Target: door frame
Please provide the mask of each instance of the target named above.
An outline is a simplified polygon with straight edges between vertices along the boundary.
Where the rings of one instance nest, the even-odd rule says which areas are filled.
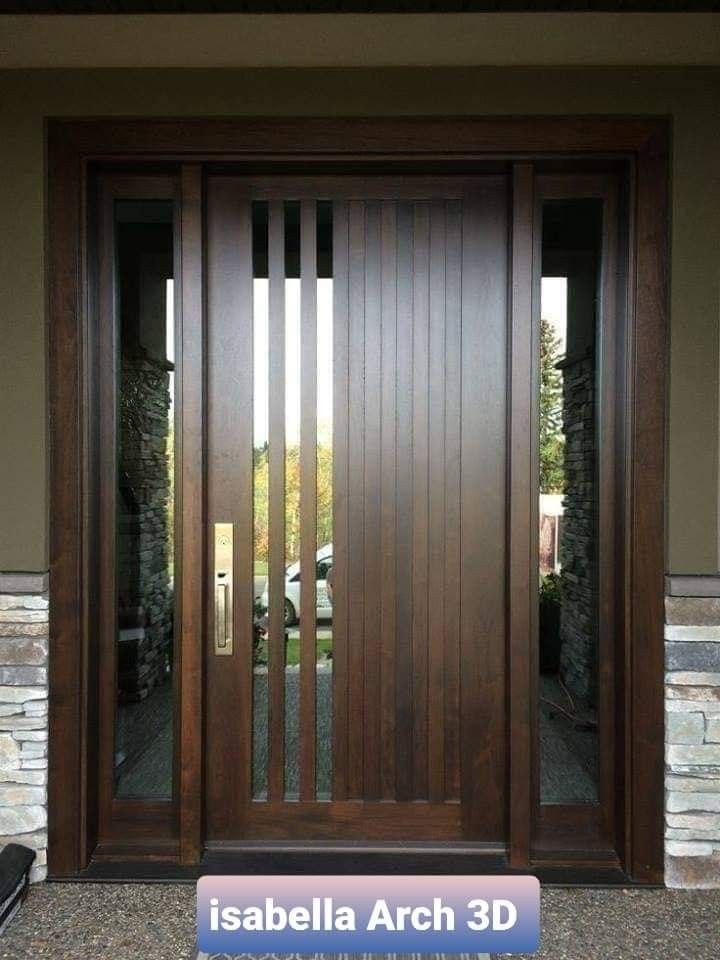
[[[95,415],[91,408],[94,292],[88,274],[88,192],[94,163],[181,171],[183,252],[196,264],[202,256],[202,163],[231,162],[252,172],[334,164],[357,173],[381,164],[386,171],[454,166],[470,171],[475,163],[514,163],[513,251],[533,246],[532,166],[522,160],[542,158],[552,168],[553,160],[609,157],[627,162],[631,187],[627,322],[630,356],[624,439],[624,679],[622,694],[625,810],[621,875],[638,882],[660,883],[663,875],[663,731],[666,384],[667,379],[669,120],[627,118],[402,118],[370,119],[273,118],[251,119],[124,119],[52,120],[48,121],[47,314],[49,344],[50,556],[49,872],[52,877],[81,877],[97,856],[97,748],[93,731],[97,715],[96,652],[88,640],[97,612],[97,548],[93,533],[100,493],[91,481],[97,450]],[[148,808],[148,822],[131,838],[133,846],[104,853],[119,860],[158,859],[197,871],[202,859],[203,581],[185,564],[182,579],[179,793],[177,812],[159,847],[154,836],[164,812]],[[179,264],[183,320],[180,528],[186,555],[203,558],[202,473],[203,290],[201,280]],[[521,775],[532,753],[530,614],[522,605],[512,612],[508,638],[510,671],[509,714],[514,732],[510,746],[510,865],[527,868],[535,863],[531,848],[532,791]],[[520,590],[537,562],[527,520],[520,516],[510,522],[510,588]],[[522,336],[522,318],[531,316],[533,276],[516,261],[508,324],[522,352],[531,346]],[[439,848],[422,868],[436,871],[449,851]],[[520,367],[509,367],[510,389],[522,389]],[[530,465],[520,456],[511,462],[510,481]]]

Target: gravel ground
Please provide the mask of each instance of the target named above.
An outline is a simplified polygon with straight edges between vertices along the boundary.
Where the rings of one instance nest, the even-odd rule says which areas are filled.
[[[526,956],[542,960],[718,960],[720,956],[720,891],[614,890],[584,888],[568,890],[544,890],[542,898],[542,946],[538,953]]]
[[[46,958],[90,960],[188,960],[194,956],[194,924],[195,892],[194,885],[94,884],[43,884],[33,887],[26,903],[0,940],[0,960],[42,960]],[[532,956],[542,960],[719,960],[720,954],[720,891],[561,890],[543,891],[543,940],[541,952]]]
[[[32,887],[26,901],[0,940],[0,960],[43,960],[47,958],[89,960],[191,960],[194,944],[195,886],[191,884],[97,884],[44,883]]]

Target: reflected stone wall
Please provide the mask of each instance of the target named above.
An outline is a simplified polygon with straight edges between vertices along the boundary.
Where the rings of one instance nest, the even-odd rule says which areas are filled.
[[[587,704],[595,706],[597,686],[597,636],[598,632],[597,555],[596,429],[595,394],[595,353],[589,348],[581,354],[569,357],[557,365],[563,371],[563,426],[566,443],[564,460],[565,478],[564,513],[560,539],[561,585],[561,675],[571,693]]]
[[[172,636],[173,597],[169,569],[170,551],[172,547],[171,515],[168,510],[171,495],[168,453],[171,364],[139,354],[123,357],[120,420],[118,515],[118,685],[120,702],[143,700],[167,676]]]

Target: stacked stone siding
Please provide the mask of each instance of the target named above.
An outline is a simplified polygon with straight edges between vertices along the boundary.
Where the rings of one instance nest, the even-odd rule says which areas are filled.
[[[720,887],[720,597],[667,597],[666,602],[666,815],[665,841],[667,885],[677,887]]]
[[[46,575],[0,574],[0,846],[15,841],[37,851],[31,877],[35,881],[45,878],[47,858],[47,800],[48,693],[47,680],[48,641],[48,599]]]

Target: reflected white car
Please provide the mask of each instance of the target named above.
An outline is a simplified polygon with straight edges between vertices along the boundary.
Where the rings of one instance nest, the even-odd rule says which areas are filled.
[[[318,549],[316,556],[316,592],[317,600],[316,615],[318,620],[332,619],[332,607],[328,598],[326,578],[333,561],[332,555],[333,551],[332,544],[327,544]],[[285,600],[284,621],[286,627],[290,627],[298,622],[300,611],[300,565],[299,561],[287,566],[285,582]],[[268,585],[266,581],[260,602],[267,609],[269,601]]]

